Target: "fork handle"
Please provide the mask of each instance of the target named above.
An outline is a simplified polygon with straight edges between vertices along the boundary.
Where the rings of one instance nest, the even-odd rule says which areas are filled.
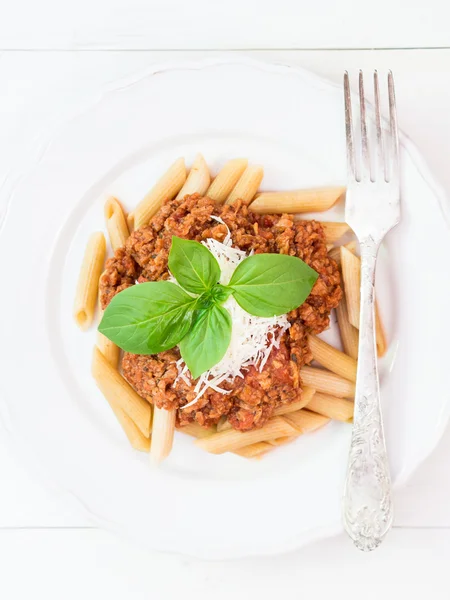
[[[393,516],[390,475],[384,435],[380,401],[375,330],[374,287],[378,244],[370,238],[361,243],[361,299],[359,341],[359,352],[354,412],[354,421],[343,501],[343,518],[346,531],[360,550],[369,551],[376,548],[391,527]]]

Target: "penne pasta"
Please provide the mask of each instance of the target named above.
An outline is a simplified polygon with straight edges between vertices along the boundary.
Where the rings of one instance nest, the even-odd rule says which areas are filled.
[[[116,405],[111,404],[111,406],[131,445],[134,449],[145,452],[150,452],[150,437],[145,437],[131,418],[122,410]]]
[[[280,446],[294,441],[298,436],[312,431],[321,427],[329,422],[329,418],[325,419],[318,415],[310,412],[309,407],[315,395],[314,393],[309,397],[309,401],[307,406],[308,410],[303,410],[301,409],[286,415],[285,420],[296,428],[297,432],[294,436],[286,436],[276,439],[268,440],[268,443],[274,446]]]
[[[134,212],[134,228],[137,229],[147,224],[150,219],[158,210],[162,205],[164,201],[173,199],[178,193],[186,181],[186,170],[184,158],[178,158],[158,181],[138,205]]]
[[[347,303],[348,317],[351,324],[359,330],[360,305],[361,265],[360,258],[355,255],[347,248],[341,246],[341,265]],[[378,356],[383,356],[387,349],[387,341],[377,302],[375,301],[375,322],[376,336]]]
[[[152,460],[156,463],[160,463],[169,455],[173,445],[175,426],[176,410],[167,410],[163,408],[159,408],[155,405],[153,409],[152,437],[151,444],[150,453]]]
[[[312,404],[315,396],[315,390],[309,387],[304,387],[303,394],[301,401],[278,407],[274,412],[274,416],[286,415],[285,419],[297,429],[297,433],[293,435],[287,435],[272,439],[268,439],[263,442],[259,442],[243,449],[251,448],[260,444],[268,444],[272,446],[279,446],[291,442],[301,433],[305,433],[326,424],[332,418],[346,421],[353,415],[353,403],[349,401],[321,394],[321,400],[316,405]],[[334,413],[336,417],[316,409],[312,406],[321,407],[324,405],[324,399],[336,399]],[[247,451],[252,452],[264,453],[269,450],[267,448],[261,448],[260,452],[256,449]],[[319,418],[310,414],[310,410],[321,415],[327,419]],[[232,428],[228,421],[225,421],[227,427],[221,429],[222,432]],[[349,418],[347,415],[351,407],[351,414]],[[301,410],[306,406],[308,411]],[[299,412],[301,416],[297,416]],[[219,432],[219,425],[217,429]]]
[[[116,369],[110,365],[108,361],[97,347],[95,347],[92,364],[92,373],[97,385],[111,406],[121,409],[136,425],[145,437],[149,437],[151,429],[150,423],[151,419],[151,409],[150,404],[140,397]]]
[[[307,406],[310,401],[314,395],[315,391],[312,387],[304,387],[302,395],[299,401],[288,404],[282,405],[276,408],[273,413],[273,416],[278,416],[287,414],[298,411]]]
[[[341,263],[342,273],[347,301],[348,316],[351,324],[359,330],[360,300],[360,288],[361,284],[360,263],[359,258],[343,246],[340,247],[341,258]]]
[[[330,420],[330,419],[322,415],[321,415],[305,409],[292,413],[285,417],[285,420],[291,424],[301,434],[305,434],[314,431],[327,424]]]
[[[74,305],[74,317],[76,322],[80,329],[85,330],[89,328],[93,321],[97,301],[99,280],[101,274],[106,253],[106,244],[103,232],[93,233],[89,240],[84,255],[77,286]]]
[[[321,222],[320,223],[323,227],[326,239],[326,244],[333,244],[350,230],[350,228],[348,224],[344,222]]]
[[[308,344],[314,358],[320,365],[333,372],[351,381],[356,382],[356,376],[357,364],[356,360],[344,353],[338,350],[316,336],[310,335],[308,338]]]
[[[343,290],[343,295],[341,300],[336,309],[337,318],[338,322],[341,341],[346,354],[356,360],[358,358],[359,332],[350,322],[348,318],[347,306],[345,293]]]
[[[335,260],[339,268],[340,266],[341,268],[341,252],[340,250],[341,246],[334,246],[330,249],[328,249],[328,256],[334,260]],[[358,243],[354,240],[343,246],[354,253],[356,252],[357,244]]]
[[[197,154],[196,158],[185,182],[183,186],[176,197],[178,199],[183,198],[187,195],[191,195],[197,193],[204,197],[210,185],[210,173],[206,162],[204,158],[201,154]]]
[[[245,170],[226,200],[226,204],[231,204],[237,200],[241,200],[243,203],[248,205],[254,197],[262,181],[264,174],[264,168],[258,165],[250,165]]]
[[[314,395],[307,407],[308,410],[319,414],[334,420],[349,422],[353,418],[354,404],[352,401],[325,394],[319,392]]]
[[[215,178],[207,191],[207,196],[219,203],[223,203],[227,198],[235,186],[247,167],[248,163],[247,159],[232,159],[226,163],[222,169]]]
[[[295,440],[298,436],[299,435],[294,435],[296,436],[286,436],[268,441],[267,443],[268,443],[273,446],[279,446],[284,445],[290,443]]]
[[[113,401],[110,396],[105,395],[117,419],[128,439],[132,447],[137,450],[145,452],[149,452],[150,448],[150,438],[145,436],[134,422],[124,411],[117,402]]]
[[[355,391],[355,384],[352,382],[342,377],[324,369],[321,369],[308,366],[304,366],[301,371],[301,376],[304,385],[311,387],[318,392],[326,393],[345,398],[353,398]]]
[[[327,187],[323,188],[317,188],[284,192],[266,192],[259,194],[251,204],[250,209],[254,212],[261,214],[268,213],[287,213],[322,212],[327,210],[343,197],[345,191],[345,187]]]
[[[120,348],[98,331],[97,336],[97,346],[103,355],[109,363],[113,368],[118,369],[120,360]]]
[[[261,455],[272,449],[269,443],[265,442],[259,442],[234,451],[234,453],[245,458],[253,458]],[[202,439],[208,437],[215,432],[215,427],[205,428],[196,423],[190,423],[178,429],[182,432],[192,436],[198,439]]]
[[[375,302],[375,325],[376,333],[377,353],[379,357],[384,356],[386,352],[388,347],[386,335],[384,326],[382,321],[378,304],[376,299]]]
[[[127,224],[130,235],[134,230],[135,228],[134,225],[134,213],[129,213],[127,216]]]
[[[122,208],[119,202],[112,196],[107,199],[104,209],[105,219],[111,245],[114,252],[119,248],[124,246],[129,236],[129,231],[126,219]]]
[[[265,441],[282,437],[295,435],[295,428],[280,417],[272,417],[262,428],[244,432],[242,432],[232,429],[216,433],[206,438],[195,441],[197,446],[207,451],[215,454],[219,454],[230,451],[234,451],[254,443]]]
[[[233,453],[242,457],[247,458],[259,458],[274,448],[267,442],[258,442],[234,451]]]
[[[97,332],[97,346],[102,353],[110,364],[113,367],[118,370],[119,369],[120,355],[120,348],[105,336],[98,331]],[[100,307],[99,309],[102,317],[104,311]],[[100,305],[100,298],[99,303]]]
[[[182,426],[178,428],[178,431],[199,439],[209,436],[216,431],[215,427],[211,427],[207,428],[203,427],[197,423],[193,422]]]

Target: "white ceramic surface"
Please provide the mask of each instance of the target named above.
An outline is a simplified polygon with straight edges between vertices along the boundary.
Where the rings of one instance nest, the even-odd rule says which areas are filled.
[[[0,206],[8,206],[0,237],[0,248],[5,256],[4,281],[14,281],[14,292],[2,298],[2,330],[7,342],[2,360],[6,372],[0,386],[4,402],[0,404],[2,421],[16,441],[86,507],[97,523],[124,532],[153,548],[211,558],[276,553],[340,530],[340,498],[349,437],[349,429],[337,423],[276,452],[259,462],[247,462],[232,456],[205,456],[181,436],[167,465],[158,472],[150,468],[145,456],[131,452],[109,409],[90,379],[89,364],[95,333],[81,335],[72,323],[71,308],[76,276],[88,232],[102,227],[102,198],[112,191],[131,208],[170,161],[181,154],[190,159],[200,149],[215,170],[230,156],[246,155],[266,166],[265,188],[275,188],[344,182],[345,178],[341,90],[303,71],[248,61],[226,61],[162,67],[112,87],[87,110],[58,126],[47,142],[20,164],[3,189]],[[449,246],[448,215],[443,199],[411,144],[404,137],[402,146],[403,222],[386,242],[382,292],[394,351],[384,366],[383,389],[388,441],[394,480],[402,483],[436,443],[449,415],[443,347],[448,325],[442,321],[450,288],[450,281],[441,279]],[[18,265],[25,265],[26,275],[17,280]]]

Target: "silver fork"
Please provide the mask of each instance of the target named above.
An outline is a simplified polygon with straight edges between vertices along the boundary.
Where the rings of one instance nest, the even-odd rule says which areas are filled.
[[[384,435],[380,401],[374,319],[374,291],[376,260],[379,247],[386,233],[398,223],[400,218],[399,167],[398,135],[393,76],[389,71],[388,79],[390,131],[385,133],[384,144],[380,108],[378,73],[374,72],[374,115],[370,117],[377,133],[371,137],[367,124],[368,118],[365,101],[363,75],[360,70],[359,77],[360,123],[360,148],[356,149],[352,119],[351,97],[348,72],[344,76],[344,80],[348,181],[346,201],[346,221],[354,231],[360,243],[361,255],[361,305],[359,331],[359,352],[354,413],[354,421],[343,501],[343,519],[346,530],[358,548],[364,551],[374,550],[379,545],[391,526],[393,518],[390,475]],[[375,160],[370,160],[371,151]]]

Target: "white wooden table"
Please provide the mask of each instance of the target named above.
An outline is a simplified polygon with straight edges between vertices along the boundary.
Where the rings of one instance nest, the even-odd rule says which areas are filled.
[[[343,0],[337,16],[331,0],[318,3],[316,8],[298,0],[210,2],[206,1],[78,0],[67,4],[53,0],[39,2],[2,0],[0,26],[0,181],[25,144],[52,120],[56,114],[97,92],[103,83],[139,70],[152,62],[168,59],[210,55],[212,50],[238,50],[267,60],[289,62],[309,68],[338,82],[344,69],[392,69],[395,75],[401,128],[416,142],[450,197],[450,39],[444,1],[430,0],[426,3],[411,0],[405,12],[397,1],[380,0],[363,17],[360,2]],[[356,552],[344,536],[318,543],[286,556],[224,563],[209,563],[144,551],[92,527],[82,515],[73,513],[64,497],[32,476],[13,456],[0,436],[0,599],[13,600],[34,597],[52,599],[134,598],[220,598],[300,598],[307,594],[318,599],[331,593],[338,598],[394,598],[400,593],[416,599],[426,593],[434,599],[449,599],[450,591],[447,574],[450,555],[450,428],[431,457],[421,466],[404,489],[397,491],[395,528],[381,548],[368,556]]]

